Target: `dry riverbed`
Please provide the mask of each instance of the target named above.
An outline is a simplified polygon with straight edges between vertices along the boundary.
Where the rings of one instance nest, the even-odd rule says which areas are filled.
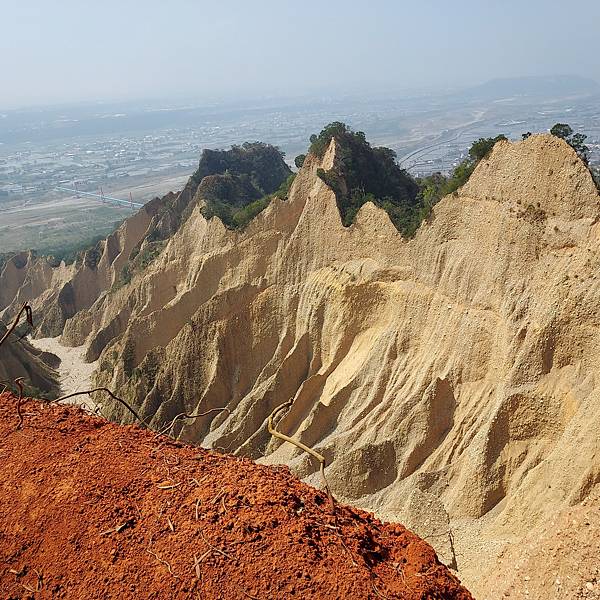
[[[30,343],[41,350],[53,353],[60,358],[61,363],[58,369],[59,379],[62,395],[66,395],[81,391],[87,390],[92,388],[92,374],[98,366],[98,361],[88,363],[84,361],[85,350],[85,346],[75,347],[70,347],[62,345],[58,337],[54,338],[48,338],[30,339]],[[75,403],[80,404],[85,403],[86,407],[93,409],[97,405],[87,396],[79,396],[73,399]]]

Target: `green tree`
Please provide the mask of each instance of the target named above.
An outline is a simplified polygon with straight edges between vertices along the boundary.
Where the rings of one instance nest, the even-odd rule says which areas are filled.
[[[587,165],[589,161],[589,147],[585,143],[586,138],[587,140],[587,135],[579,133],[574,133],[571,137],[568,143],[569,143]]]
[[[573,134],[572,128],[567,124],[561,123],[557,123],[550,129],[550,133],[555,136],[560,138],[566,140]]]
[[[473,143],[469,151],[469,156],[456,166],[449,177],[436,173],[417,181],[420,188],[420,212],[417,217],[417,227],[421,220],[427,218],[433,207],[441,198],[455,192],[466,183],[478,164],[491,150],[498,141],[508,139],[503,134],[492,138],[481,138]]]
[[[294,161],[295,166],[299,169],[303,166],[306,156],[306,154],[301,154],[297,156],[296,157]]]
[[[587,138],[587,135],[580,133],[575,133],[571,127],[567,124],[561,123],[557,123],[551,128],[550,132],[551,134],[564,140],[573,148],[587,166],[589,163],[589,147],[584,143]]]
[[[502,134],[492,138],[481,138],[473,143],[469,151],[469,155],[473,161],[479,161],[486,157],[491,151],[494,146],[497,142],[502,140],[507,141],[507,137]]]
[[[522,134],[522,139],[523,141],[527,139],[532,136],[532,134],[531,132],[527,132]]]
[[[595,168],[590,168],[590,171],[595,184],[598,191],[600,192],[600,167],[593,167]]]
[[[283,153],[276,147],[259,142],[235,145],[229,150],[204,150],[200,162],[199,167],[194,176],[197,183],[196,193],[205,203],[201,213],[208,219],[217,216],[227,227],[233,229],[243,227],[269,204],[273,196],[286,197],[293,179],[291,170],[283,159]]]
[[[332,138],[341,139],[350,134],[354,135],[364,141],[366,136],[361,132],[353,133],[345,123],[336,121],[325,126],[318,136],[314,134],[310,136],[311,145],[309,149],[309,152],[321,158],[327,149]]]
[[[397,164],[395,151],[384,147],[371,147],[363,131],[354,132],[343,122],[333,122],[323,128],[319,135],[311,136],[310,152],[321,158],[331,141],[335,137],[338,161],[330,170],[318,169],[317,174],[335,194],[342,221],[345,226],[351,225],[361,206],[370,201],[386,210],[397,229],[407,236],[413,231],[413,218],[419,210],[418,199],[419,187],[413,178]]]

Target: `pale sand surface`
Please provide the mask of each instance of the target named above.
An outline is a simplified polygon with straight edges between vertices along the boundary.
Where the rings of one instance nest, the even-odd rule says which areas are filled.
[[[68,347],[61,344],[58,337],[54,338],[49,338],[29,339],[30,343],[41,350],[53,353],[61,359],[61,363],[58,370],[62,396],[77,392],[93,388],[91,375],[98,366],[98,361],[90,363],[85,362],[84,358],[85,350],[85,346],[75,347]],[[96,405],[88,396],[80,396],[73,398],[73,403],[84,404],[90,409],[94,409]]]

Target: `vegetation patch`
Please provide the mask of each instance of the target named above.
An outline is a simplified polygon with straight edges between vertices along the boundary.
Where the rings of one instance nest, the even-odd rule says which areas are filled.
[[[240,203],[229,203],[218,198],[206,199],[206,205],[201,212],[207,219],[217,215],[227,228],[232,229],[244,229],[252,219],[262,212],[271,202],[276,197],[285,200],[287,199],[291,185],[296,175],[292,173],[288,177],[274,193],[263,196],[246,204],[244,200]]]
[[[166,244],[166,240],[152,241],[148,241],[147,237],[133,249],[128,262],[122,268],[117,281],[113,287],[113,290],[118,289],[124,285],[128,284],[136,273],[144,271],[158,256],[162,251]]]
[[[435,204],[445,196],[454,193],[467,182],[481,160],[489,155],[494,146],[499,141],[508,139],[505,135],[501,134],[492,138],[481,138],[473,142],[467,158],[457,165],[448,177],[438,172],[426,177],[417,179],[420,188],[421,212],[416,220],[427,218]]]
[[[317,169],[317,175],[335,192],[338,208],[344,225],[348,226],[353,222],[358,211],[362,205],[369,201],[386,210],[397,229],[405,235],[410,235],[416,228],[415,217],[419,210],[419,187],[415,180],[397,164],[395,151],[384,147],[371,147],[363,132],[354,132],[345,123],[333,122],[325,127],[320,134],[311,136],[310,152],[321,158],[334,137],[337,144],[337,161],[331,170]]]
[[[430,214],[432,208],[442,197],[455,191],[466,182],[481,159],[486,156],[497,141],[507,138],[502,135],[496,137],[477,140],[470,149],[468,158],[457,166],[449,177],[436,173],[428,177],[416,180],[397,164],[395,151],[384,147],[371,147],[363,132],[354,132],[345,123],[333,122],[325,127],[320,134],[311,136],[310,152],[321,158],[334,137],[338,146],[338,160],[336,165],[328,171],[321,169],[317,171],[318,176],[334,191],[343,224],[347,226],[353,223],[356,215],[362,205],[369,201],[385,210],[400,233],[408,237],[414,234],[423,220]]]
[[[573,149],[588,168],[598,191],[600,194],[600,167],[590,165],[589,158],[589,147],[586,145],[587,135],[574,131],[569,124],[562,123],[557,123],[551,128],[550,133],[555,136],[567,142]],[[523,140],[531,135],[529,132],[523,135]]]
[[[232,147],[230,150],[204,150],[198,169],[191,179],[198,184],[196,195],[206,202],[201,213],[208,219],[217,216],[230,229],[242,229],[270,203],[274,197],[287,198],[294,175],[284,160],[284,154],[276,147],[259,142],[254,142]]]

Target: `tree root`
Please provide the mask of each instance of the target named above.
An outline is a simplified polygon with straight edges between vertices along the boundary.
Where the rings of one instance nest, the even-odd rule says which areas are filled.
[[[329,499],[333,511],[335,514],[335,501],[328,484],[325,474],[325,457],[319,453],[305,445],[301,442],[281,433],[275,429],[274,422],[275,417],[282,411],[292,406],[294,399],[290,399],[289,401],[275,408],[269,416],[267,424],[268,430],[271,435],[285,442],[291,443],[300,449],[309,454],[320,463],[320,471],[324,487]]]

